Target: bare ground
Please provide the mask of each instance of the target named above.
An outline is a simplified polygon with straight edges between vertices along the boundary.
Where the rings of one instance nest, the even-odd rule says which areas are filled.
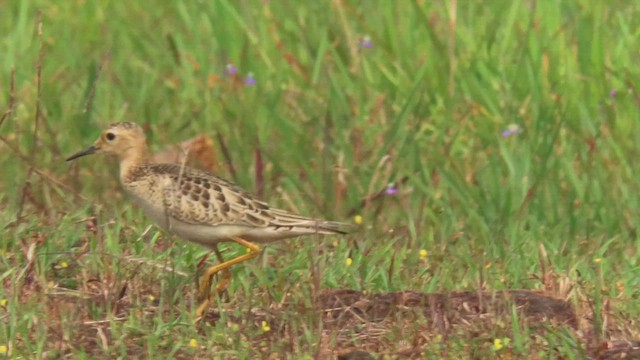
[[[490,335],[512,326],[513,310],[526,323],[532,337],[539,336],[543,338],[546,332],[565,330],[583,342],[575,348],[585,357],[596,359],[627,359],[640,358],[640,341],[599,339],[594,333],[590,319],[579,319],[571,303],[538,292],[519,290],[492,292],[471,292],[467,291],[429,294],[412,291],[406,291],[367,295],[359,291],[347,289],[333,289],[323,292],[314,299],[315,310],[322,314],[322,347],[316,354],[318,358],[357,359],[374,359],[383,354],[396,358],[423,358],[430,355],[446,358],[449,353],[447,341],[455,337],[468,341],[491,342],[495,339]],[[287,324],[277,321],[281,312],[300,311],[294,306],[285,306],[276,311],[254,312],[252,321],[257,324],[264,320],[277,325],[276,329],[256,338],[257,341],[287,337]],[[473,348],[468,347],[470,358],[485,358],[481,352],[474,355]],[[206,321],[213,322],[219,319],[219,314],[212,313]],[[541,340],[539,349],[544,350],[548,344]],[[515,355],[507,352],[500,357],[511,358]],[[430,347],[433,342],[439,345]]]
[[[640,358],[640,341],[626,338],[611,319],[604,331],[596,331],[590,313],[583,311],[580,317],[570,302],[539,292],[524,290],[485,292],[465,291],[429,294],[411,291],[370,294],[348,289],[329,289],[312,298],[311,305],[291,302],[267,308],[236,309],[233,304],[226,304],[219,310],[212,310],[198,327],[203,336],[217,329],[229,340],[217,349],[180,349],[171,355],[180,359],[211,358],[212,352],[234,348],[233,337],[242,337],[244,348],[252,349],[254,356],[270,359],[281,358],[283,352],[314,354],[317,359],[374,359],[384,355],[391,358],[455,358],[462,356],[481,359],[493,355],[503,358],[523,358],[522,354],[508,347],[496,354],[489,352],[498,333],[511,338],[516,330],[531,340],[526,358],[536,358],[537,350],[554,352],[554,346],[546,340],[550,332],[557,338],[574,339],[577,358],[607,359]],[[33,288],[26,292],[45,301],[46,316],[41,320],[47,323],[48,358],[69,358],[81,351],[103,359],[115,354],[113,344],[124,341],[128,357],[146,357],[145,333],[131,329],[125,338],[113,339],[111,326],[120,326],[131,316],[150,319],[160,314],[165,320],[176,319],[181,311],[175,306],[165,306],[162,311],[156,302],[133,301],[128,286],[105,288],[101,282],[89,283],[84,294],[54,293],[39,297],[40,290]],[[95,308],[111,308],[110,320],[96,320]],[[256,331],[263,322],[269,324],[269,331]],[[38,334],[33,333],[33,339],[22,339],[18,342],[36,342]],[[170,347],[172,338],[169,333],[163,346]],[[308,345],[300,345],[300,338],[306,336]],[[79,324],[69,331],[68,323]],[[27,281],[26,288],[37,283]]]

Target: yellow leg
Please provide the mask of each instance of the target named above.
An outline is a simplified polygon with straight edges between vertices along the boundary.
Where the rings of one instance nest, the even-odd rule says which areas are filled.
[[[231,280],[232,276],[230,268],[223,269],[222,278],[218,282],[216,286],[216,295],[221,295],[225,291],[229,284]],[[223,264],[225,261],[220,251],[216,245],[214,245],[213,250],[220,264]],[[201,299],[208,298],[208,294],[203,294],[205,295]],[[211,287],[209,286],[206,288],[208,289]]]
[[[195,278],[195,283],[198,288],[200,287],[200,281],[203,277],[199,274],[205,271],[200,271],[200,267],[204,265],[204,263],[210,256],[212,252],[215,253],[216,257],[220,264],[225,262],[224,258],[221,253],[216,244],[214,244],[211,251],[206,254],[200,261],[198,267],[198,274]],[[229,268],[223,270],[222,279],[219,280],[216,287],[216,291],[217,295],[221,295],[224,292],[231,280],[231,272]],[[201,301],[210,295],[206,293],[204,294],[198,294],[198,301]]]
[[[213,277],[220,271],[224,271],[222,280],[216,287],[217,292],[223,291],[228,285],[231,279],[230,267],[237,264],[254,258],[260,254],[261,250],[257,245],[240,238],[235,237],[230,239],[244,246],[249,249],[248,253],[240,256],[207,269],[200,284],[199,291],[199,297],[203,299],[203,300],[196,311],[196,317],[199,321],[205,313],[210,303],[209,295]],[[217,250],[216,255],[220,258],[222,257]]]

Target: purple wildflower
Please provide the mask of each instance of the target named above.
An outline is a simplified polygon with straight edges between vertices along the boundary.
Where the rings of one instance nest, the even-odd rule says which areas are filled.
[[[230,76],[236,75],[238,72],[238,71],[237,67],[233,64],[230,63],[226,65],[227,73]]]
[[[388,195],[393,196],[391,195],[396,195],[399,193],[399,189],[397,187],[395,183],[389,183],[385,191],[385,194]]]
[[[359,46],[363,48],[373,48],[374,45],[369,35],[365,35],[359,43]]]
[[[612,98],[616,98],[618,94],[618,91],[616,89],[612,89],[610,92],[610,97]]]
[[[522,133],[522,129],[516,124],[510,124],[506,129],[502,131],[501,135],[503,136],[501,137],[509,137],[515,135],[521,134]]]
[[[244,78],[244,83],[248,86],[254,86],[256,83],[257,82],[253,74],[254,73],[249,73],[245,79]]]

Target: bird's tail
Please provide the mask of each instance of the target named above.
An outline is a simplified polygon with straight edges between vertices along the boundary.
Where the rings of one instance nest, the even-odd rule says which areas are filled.
[[[346,234],[356,231],[357,226],[353,224],[333,221],[319,221],[311,224],[313,228],[317,229],[319,233],[328,234]]]

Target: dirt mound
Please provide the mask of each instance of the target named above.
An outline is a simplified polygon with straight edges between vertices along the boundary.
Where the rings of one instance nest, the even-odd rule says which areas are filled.
[[[257,324],[267,320],[273,330],[254,339],[259,343],[287,336],[288,325],[282,314],[287,313],[305,314],[310,311],[320,315],[321,347],[316,358],[359,359],[374,359],[384,354],[393,358],[422,358],[434,355],[444,358],[455,357],[465,354],[473,358],[485,358],[492,355],[489,349],[495,340],[495,334],[512,332],[512,327],[525,323],[529,337],[540,343],[540,350],[549,350],[549,345],[544,339],[548,332],[567,333],[580,340],[575,347],[577,357],[599,359],[640,358],[640,341],[601,341],[590,334],[591,330],[579,328],[590,321],[580,321],[571,303],[536,291],[516,290],[489,292],[460,291],[445,293],[423,293],[412,291],[404,291],[376,294],[370,294],[348,289],[332,289],[323,292],[314,298],[314,309],[305,308],[298,304],[284,305],[277,309],[253,311],[253,322]],[[502,352],[503,358],[512,358],[520,355]],[[210,314],[209,321],[216,321],[220,314]],[[459,345],[451,347],[452,342]]]

